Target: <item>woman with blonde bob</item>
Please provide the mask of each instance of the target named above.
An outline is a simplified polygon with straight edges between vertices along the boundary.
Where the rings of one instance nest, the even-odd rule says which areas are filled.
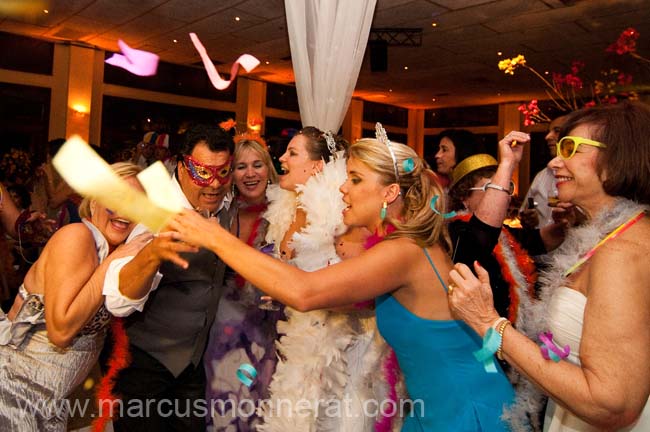
[[[211,331],[204,358],[204,365],[207,379],[206,398],[209,403],[219,407],[223,406],[223,412],[212,412],[207,421],[215,432],[237,429],[241,432],[253,430],[260,421],[256,414],[243,416],[233,411],[243,400],[258,402],[268,397],[268,387],[277,362],[275,343],[277,338],[276,323],[283,316],[282,311],[273,311],[260,308],[261,292],[233,271],[226,270],[225,286]],[[269,223],[262,216],[268,205],[266,194],[268,185],[277,183],[278,177],[269,154],[259,137],[244,137],[238,141],[236,136],[233,157],[233,177],[234,205],[237,209],[229,231],[252,247],[259,249],[263,247]],[[257,372],[257,377],[244,393],[237,372],[241,364],[251,364]]]
[[[340,188],[345,203],[344,218],[346,225],[366,228],[382,239],[359,256],[313,272],[306,272],[268,257],[249,247],[226,231],[192,212],[185,212],[170,223],[178,239],[211,249],[255,285],[279,301],[301,311],[337,307],[372,299],[376,302],[377,324],[381,333],[394,350],[405,378],[408,392],[414,403],[403,425],[402,431],[439,430],[506,431],[507,427],[500,421],[501,410],[514,398],[512,389],[498,364],[491,374],[471,354],[481,348],[481,338],[464,323],[453,320],[447,301],[447,283],[443,278],[452,268],[441,205],[444,201],[440,187],[431,180],[432,174],[411,148],[387,140],[363,139],[350,147],[346,181]]]

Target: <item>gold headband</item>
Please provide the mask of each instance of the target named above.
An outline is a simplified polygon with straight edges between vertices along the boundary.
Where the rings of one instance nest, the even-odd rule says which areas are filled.
[[[449,191],[463,178],[469,174],[479,169],[489,167],[494,167],[498,166],[498,162],[490,155],[486,154],[476,154],[466,158],[457,164],[452,173],[452,179],[449,187]]]

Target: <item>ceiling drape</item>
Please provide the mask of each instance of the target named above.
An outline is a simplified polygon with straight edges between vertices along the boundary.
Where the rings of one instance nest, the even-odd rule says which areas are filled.
[[[291,52],[301,117],[303,126],[315,126],[322,130],[338,131],[343,121],[357,81],[368,39],[369,32],[377,0],[285,0],[285,4]]]

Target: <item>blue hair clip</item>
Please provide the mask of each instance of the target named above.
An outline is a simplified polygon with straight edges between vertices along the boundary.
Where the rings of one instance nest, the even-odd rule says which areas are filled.
[[[414,162],[412,158],[407,158],[402,162],[402,166],[405,173],[410,173],[415,169],[415,165]]]
[[[437,214],[442,216],[444,219],[448,219],[453,217],[456,216],[456,212],[454,211],[442,214],[436,207],[437,200],[439,199],[439,195],[435,195],[431,200],[430,202],[430,206],[433,211]]]

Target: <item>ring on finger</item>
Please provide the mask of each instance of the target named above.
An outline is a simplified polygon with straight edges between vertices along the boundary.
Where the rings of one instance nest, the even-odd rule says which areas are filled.
[[[450,283],[448,286],[447,292],[449,296],[451,296],[453,292],[456,287],[456,284],[454,283]]]

